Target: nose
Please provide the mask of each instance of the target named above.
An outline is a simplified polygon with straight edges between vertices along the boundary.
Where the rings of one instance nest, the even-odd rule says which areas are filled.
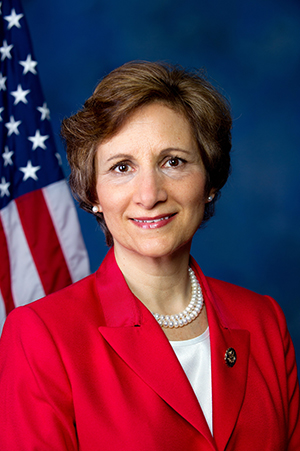
[[[151,209],[158,203],[167,201],[167,192],[164,184],[163,175],[159,173],[155,169],[151,169],[153,170],[142,171],[136,179],[135,181],[136,183],[135,190],[133,198],[134,202],[146,209]]]

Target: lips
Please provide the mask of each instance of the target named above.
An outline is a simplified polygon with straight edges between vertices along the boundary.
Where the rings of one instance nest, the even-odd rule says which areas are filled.
[[[161,218],[157,219],[132,219],[135,221],[141,223],[157,223],[164,220],[168,220],[172,215],[168,215],[170,216],[165,216]]]
[[[132,218],[132,221],[138,226],[145,229],[148,228],[152,229],[155,228],[161,227],[167,224],[172,220],[176,213],[173,214],[157,216],[153,218],[146,217],[138,218]]]

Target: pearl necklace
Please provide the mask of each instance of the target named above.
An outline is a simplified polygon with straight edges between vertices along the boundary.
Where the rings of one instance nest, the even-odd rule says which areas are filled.
[[[188,270],[192,289],[192,293],[191,300],[188,306],[181,312],[177,314],[171,315],[161,315],[157,313],[152,313],[154,317],[157,321],[160,326],[167,328],[175,328],[182,327],[190,323],[199,316],[204,304],[203,296],[200,285],[193,271],[189,266]]]

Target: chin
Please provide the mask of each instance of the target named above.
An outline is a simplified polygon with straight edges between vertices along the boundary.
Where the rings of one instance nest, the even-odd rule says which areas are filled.
[[[189,251],[191,243],[191,240],[180,243],[165,243],[160,241],[155,243],[143,243],[143,245],[138,247],[137,252],[142,256],[150,258],[161,258],[168,257],[176,253],[180,252],[185,253],[188,249],[188,253]]]

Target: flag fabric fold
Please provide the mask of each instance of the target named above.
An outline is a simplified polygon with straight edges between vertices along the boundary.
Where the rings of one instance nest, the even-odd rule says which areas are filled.
[[[19,0],[6,0],[0,3],[0,145],[1,150],[0,169],[0,330],[7,315],[13,308],[33,301],[76,281],[89,274],[89,260],[82,236],[74,203],[62,171],[60,154],[57,152],[50,122],[50,112],[43,95],[26,20]]]

